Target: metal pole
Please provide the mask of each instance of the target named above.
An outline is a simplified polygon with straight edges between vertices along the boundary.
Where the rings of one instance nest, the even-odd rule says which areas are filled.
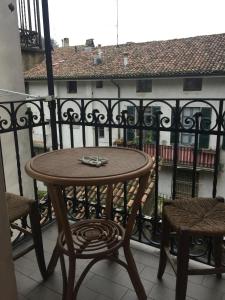
[[[49,105],[50,115],[51,128],[52,138],[52,149],[55,150],[58,148],[57,128],[56,123],[56,103],[54,97],[54,82],[53,77],[52,60],[52,56],[51,52],[52,50],[50,34],[49,15],[48,4],[48,0],[42,0],[43,25],[44,31],[45,43],[45,47],[46,65],[47,75],[48,93],[50,97],[48,105]]]

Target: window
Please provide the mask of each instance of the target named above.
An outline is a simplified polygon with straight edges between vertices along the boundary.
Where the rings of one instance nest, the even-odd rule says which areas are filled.
[[[186,91],[201,91],[202,89],[202,78],[185,78],[183,82],[183,90]]]
[[[137,94],[139,92],[152,92],[152,80],[146,79],[148,80],[137,80],[136,83],[136,90]]]
[[[222,139],[222,145],[221,146],[224,151],[225,149],[225,136],[223,136]]]
[[[96,81],[96,88],[103,88],[103,81]]]
[[[194,115],[198,112],[200,112],[200,108],[194,108],[188,107],[183,110],[182,119],[181,121],[183,126],[185,129],[189,129],[191,124],[188,120],[189,118],[194,119]],[[180,141],[182,145],[186,145],[189,146],[194,145],[195,134],[193,133],[188,133],[184,132],[182,133],[181,134],[181,141]]]
[[[29,94],[29,82],[25,82],[25,93],[28,94]]]
[[[77,82],[75,81],[68,81],[67,84],[67,92],[70,93],[77,93]]]
[[[194,116],[197,112],[201,112],[203,123],[202,121],[203,128],[201,129],[205,130],[209,130],[211,121],[212,109],[209,107],[187,107],[182,110],[181,123],[182,121],[182,127],[188,130],[193,124],[191,120],[196,118]],[[192,133],[188,132],[181,132],[179,141],[181,145],[188,146],[193,146],[195,141],[195,134],[193,131]],[[209,146],[209,134],[205,133],[207,134],[199,134],[198,139],[198,145],[199,149],[205,148],[206,150]],[[172,130],[171,134],[170,143],[173,144],[175,140],[175,134]],[[171,121],[173,118],[173,116],[171,116]]]
[[[180,198],[187,199],[192,197],[192,171],[188,170],[185,170],[177,169],[176,184],[176,198]],[[196,173],[195,192],[195,196],[198,196],[199,182],[199,173]]]
[[[104,138],[105,136],[105,132],[104,127],[100,127],[99,126],[98,131],[99,138]]]
[[[150,126],[154,123],[155,113],[160,110],[160,106],[150,106],[145,108],[144,113],[144,118],[143,122],[144,122],[143,126]],[[153,128],[153,130],[143,130],[143,143],[154,143],[156,140],[156,132]],[[127,109],[128,113],[129,123],[130,125],[134,125],[138,118],[138,112],[135,108],[134,106],[128,106]],[[133,128],[128,128],[127,131],[127,140],[129,141],[133,141],[137,139],[139,135],[139,130],[131,129]]]

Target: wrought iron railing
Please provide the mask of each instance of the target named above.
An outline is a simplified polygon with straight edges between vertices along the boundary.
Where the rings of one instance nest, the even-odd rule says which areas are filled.
[[[18,25],[20,33],[20,38],[21,48],[23,49],[42,48],[41,30],[40,19],[40,1],[36,0],[17,0],[16,3],[17,3],[18,21]]]
[[[204,192],[204,180],[199,183],[199,171],[208,172],[204,169],[211,169],[208,173],[207,188],[211,185],[210,190],[206,196],[217,196],[217,189],[222,190],[221,186],[218,186],[218,179],[223,176],[223,162],[220,156],[223,146],[223,137],[225,133],[224,110],[224,99],[103,99],[68,99],[54,99],[47,102],[43,99],[29,101],[1,102],[0,107],[0,135],[2,139],[1,146],[5,163],[7,159],[7,147],[4,143],[4,136],[11,135],[15,154],[18,191],[22,196],[25,186],[23,175],[23,156],[26,152],[26,160],[40,152],[40,145],[42,145],[42,151],[48,151],[55,144],[60,149],[68,147],[105,146],[115,146],[119,141],[122,146],[133,146],[151,154],[153,150],[156,161],[155,176],[155,188],[145,205],[139,212],[137,226],[134,235],[139,241],[151,244],[158,243],[159,238],[160,220],[162,203],[164,198],[161,194],[167,194],[169,198],[174,199],[181,193],[179,177],[181,168],[188,164],[189,175],[191,171],[189,186],[189,197],[197,196],[201,191],[199,187],[203,186]],[[74,186],[72,192],[65,189],[65,199],[70,217],[75,220],[81,216],[85,217],[96,216],[104,206],[101,202],[101,193],[97,190],[92,200],[88,186],[82,193],[80,199]],[[44,186],[34,180],[33,184],[34,196],[39,201],[43,217],[42,223],[52,219],[52,214],[47,195],[43,197]],[[204,254],[207,258],[208,247],[204,240],[193,245],[193,255],[200,257]],[[124,221],[129,211],[125,206],[114,206],[114,215],[121,215]],[[22,132],[27,138],[27,148],[29,152],[23,150],[25,146],[20,144],[20,139]],[[187,146],[183,147],[180,143],[190,141],[189,150],[184,159],[184,153]],[[123,197],[128,197],[126,184],[123,189]],[[195,115],[189,115],[189,108],[195,108]],[[170,161],[169,166],[164,170],[163,161]],[[177,184],[179,180],[179,194],[177,190]],[[125,203],[129,203],[129,199],[125,199]],[[165,173],[168,179],[165,183]],[[164,186],[168,187],[166,192]],[[8,165],[4,165],[5,170]]]

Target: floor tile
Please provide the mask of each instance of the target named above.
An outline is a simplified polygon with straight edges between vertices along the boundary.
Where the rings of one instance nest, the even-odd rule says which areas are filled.
[[[99,299],[99,294],[91,290],[84,286],[81,286],[78,293],[77,298],[77,300],[95,300]]]
[[[139,300],[135,292],[134,292],[130,290],[128,290],[124,297],[123,296],[121,300]],[[148,298],[147,300],[152,300],[152,298]]]
[[[215,289],[223,293],[225,293],[225,281],[224,277],[220,279],[217,278],[216,275],[212,274],[214,275],[205,275],[203,281],[202,280],[202,285],[206,287],[206,288]]]
[[[17,271],[15,272],[16,278],[16,280],[18,293],[22,295],[23,296],[25,296],[33,290],[39,286],[39,283],[26,276],[23,274]]]
[[[195,284],[191,282],[188,282],[187,295],[195,299],[200,300],[218,300],[222,299],[223,293],[215,288],[216,289],[210,289],[205,287],[201,285]]]
[[[77,300],[136,300],[137,297],[127,271],[122,266],[110,261],[105,260],[97,263],[88,273],[87,277],[81,285]],[[43,281],[38,267],[34,250],[27,254],[15,262],[15,270],[19,296],[18,300],[61,300],[62,286],[62,277],[60,263],[58,263],[53,274],[47,281]],[[157,276],[159,257],[159,250],[148,246],[131,242],[132,250],[139,274],[149,300],[175,300],[175,284],[176,280],[173,270],[168,262],[162,281],[157,280]],[[217,280],[215,275],[203,276],[188,276],[188,287],[186,300],[225,300],[225,275],[221,280]],[[46,263],[48,264],[54,247],[57,235],[57,227],[55,224],[44,231],[43,236],[45,251]],[[76,267],[76,276],[78,277],[90,260],[84,260],[78,259]],[[122,249],[120,249],[120,259],[125,260]],[[65,256],[66,266],[68,266],[68,258]],[[189,262],[194,265],[199,263],[191,261]]]
[[[127,288],[123,286],[117,284],[105,278],[95,275],[91,278],[91,279],[87,281],[85,285],[90,289],[111,299],[117,300],[121,299],[122,295],[123,297],[127,291]]]
[[[175,298],[175,291],[171,289],[167,288],[167,287],[160,284],[155,284],[152,289],[149,295],[148,296],[154,299],[159,300],[174,300]]]
[[[127,271],[125,270],[121,270],[121,272],[116,276],[118,277],[113,278],[112,281],[119,284],[124,286],[134,291],[134,288]],[[153,283],[149,281],[142,278],[141,277],[141,281],[144,287],[146,294],[149,294],[153,286]]]
[[[53,291],[42,285],[40,285],[40,286],[27,295],[27,299],[32,300],[62,300],[62,296],[59,294]]]

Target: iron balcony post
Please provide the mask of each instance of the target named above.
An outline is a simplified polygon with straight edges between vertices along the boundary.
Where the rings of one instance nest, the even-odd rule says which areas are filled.
[[[45,52],[46,60],[47,80],[48,88],[49,100],[48,104],[50,112],[50,122],[52,137],[52,149],[54,150],[58,149],[57,127],[56,122],[56,102],[54,98],[54,82],[53,77],[52,60],[52,56],[51,52],[52,50],[50,34],[49,18],[48,1],[49,0],[42,0],[43,23],[45,42]]]
[[[220,100],[219,103],[219,108],[218,123],[216,145],[216,152],[214,164],[214,168],[213,183],[213,192],[212,190],[213,197],[216,197],[217,191],[217,185],[219,168],[220,160],[220,150],[221,136],[223,120],[223,104],[224,100]]]

